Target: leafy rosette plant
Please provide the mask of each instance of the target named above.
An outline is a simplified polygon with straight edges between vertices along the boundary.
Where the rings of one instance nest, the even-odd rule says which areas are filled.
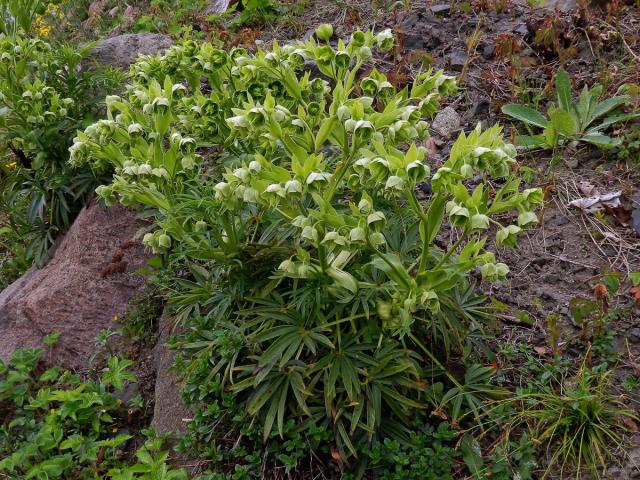
[[[532,129],[542,128],[544,133],[537,135],[519,135],[515,139],[526,148],[543,148],[554,149],[559,146],[584,141],[602,148],[607,148],[620,145],[622,140],[617,137],[608,136],[604,132],[614,125],[637,118],[640,114],[621,112],[619,108],[630,105],[632,98],[628,95],[616,95],[602,100],[604,87],[598,83],[590,87],[585,85],[578,98],[574,99],[572,93],[572,83],[569,74],[561,67],[556,73],[554,80],[557,97],[557,105],[551,105],[548,109],[546,117],[540,112],[526,105],[514,104],[503,105],[502,112],[523,123]],[[622,85],[618,91],[623,93],[628,85]]]
[[[480,322],[485,315],[469,286],[468,275],[478,269],[488,281],[503,278],[509,271],[486,247],[491,227],[497,227],[496,244],[514,247],[519,232],[536,222],[535,208],[543,201],[540,189],[520,189],[520,180],[512,177],[515,149],[504,141],[499,126],[460,135],[444,165],[432,165],[421,143],[429,133],[426,120],[436,112],[441,99],[455,91],[455,80],[441,72],[423,71],[411,85],[399,90],[375,68],[365,77],[357,76],[376,50],[388,51],[394,44],[390,33],[355,32],[349,42],[338,41],[336,46],[313,40],[250,54],[235,50],[230,55],[190,43],[172,48],[164,58],[145,58],[132,71],[138,71],[127,100],[110,101],[108,123],[99,122],[77,137],[72,157],[76,163],[113,164],[117,172],[113,182],[97,191],[105,198],[154,208],[157,228],[144,241],[158,253],[172,252],[171,258],[191,271],[190,277],[177,280],[173,300],[181,310],[180,318],[194,327],[182,344],[187,399],[195,405],[217,402],[223,390],[235,392],[249,417],[260,420],[265,441],[292,419],[302,431],[312,425],[332,430],[341,460],[358,457],[358,449],[379,436],[401,437],[413,410],[439,405],[443,399],[454,398],[455,418],[466,408],[476,411],[480,402],[439,360],[453,348],[462,349],[469,324]],[[430,184],[431,196],[423,200],[416,193],[421,185]],[[176,74],[160,88],[157,76],[170,71]],[[175,99],[171,92],[184,81],[189,86]],[[488,372],[476,366],[472,378],[485,379]],[[179,139],[196,139],[183,151]],[[436,374],[444,379],[437,387],[431,380]],[[211,102],[217,106],[208,113],[203,108]],[[214,122],[215,128],[202,128],[205,121]],[[223,427],[213,422],[208,433]],[[475,385],[471,391],[492,391]]]

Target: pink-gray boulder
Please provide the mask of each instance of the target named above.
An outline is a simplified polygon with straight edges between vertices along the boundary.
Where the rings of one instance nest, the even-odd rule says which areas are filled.
[[[41,269],[33,268],[0,294],[0,358],[8,360],[16,349],[42,347],[42,337],[55,331],[61,334],[60,340],[47,357],[50,362],[69,368],[85,368],[95,347],[95,338],[102,330],[119,328],[115,317],[123,314],[130,298],[140,291],[144,282],[144,276],[133,273],[146,265],[147,255],[139,242],[132,241],[138,228],[134,212],[119,206],[108,208],[91,201],[81,212],[55,252],[51,261]]]

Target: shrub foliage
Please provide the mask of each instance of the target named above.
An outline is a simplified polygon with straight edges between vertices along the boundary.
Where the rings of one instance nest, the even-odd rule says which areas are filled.
[[[422,143],[428,132],[426,120],[438,111],[440,101],[456,89],[454,78],[430,70],[419,74],[412,85],[398,89],[376,68],[364,72],[376,49],[386,53],[395,42],[390,32],[357,32],[335,46],[314,39],[251,54],[241,48],[228,52],[190,42],[175,46],[163,56],[145,57],[132,68],[132,81],[123,97],[107,97],[108,116],[79,133],[71,150],[71,162],[80,169],[90,163],[98,174],[114,169],[113,181],[97,190],[106,201],[142,206],[155,219],[154,228],[145,235],[144,243],[187,271],[172,283],[178,316],[192,328],[180,343],[186,400],[200,413],[232,393],[246,425],[260,425],[264,441],[292,428],[304,432],[319,428],[332,433],[324,449],[349,466],[364,445],[382,437],[407,438],[412,411],[441,405],[459,417],[483,407],[479,393],[496,394],[484,384],[492,369],[474,366],[465,380],[445,370],[441,361],[453,350],[460,351],[474,338],[466,333],[480,326],[486,314],[469,286],[468,275],[477,270],[489,281],[503,278],[509,271],[486,246],[490,228],[496,228],[495,243],[514,247],[521,230],[537,221],[534,210],[543,198],[540,189],[522,189],[511,173],[516,149],[504,141],[499,126],[460,134],[444,164],[431,164]],[[230,422],[202,414],[195,431],[205,439],[218,439]],[[417,194],[429,190],[428,199]]]

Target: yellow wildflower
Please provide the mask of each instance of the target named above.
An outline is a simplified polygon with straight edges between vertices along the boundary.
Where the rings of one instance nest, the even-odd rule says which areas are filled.
[[[50,34],[51,28],[50,26],[46,24],[41,15],[37,14],[35,20],[35,24],[37,28],[38,32],[38,34],[42,37],[46,37]]]

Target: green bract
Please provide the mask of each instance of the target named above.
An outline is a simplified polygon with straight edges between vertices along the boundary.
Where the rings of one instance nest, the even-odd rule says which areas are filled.
[[[483,131],[480,126],[456,140],[448,160],[437,168],[420,145],[427,133],[425,119],[435,112],[441,99],[455,90],[455,81],[441,72],[421,72],[410,87],[398,90],[377,70],[358,81],[358,73],[374,49],[390,49],[394,42],[389,33],[356,32],[349,43],[319,45],[313,40],[257,52],[231,51],[220,68],[208,68],[212,46],[181,45],[172,47],[164,57],[145,57],[132,68],[133,81],[123,98],[108,101],[108,116],[77,135],[70,160],[76,165],[90,163],[99,171],[115,168],[112,184],[97,190],[104,199],[152,209],[157,228],[145,236],[145,243],[192,273],[175,284],[179,317],[194,327],[184,343],[185,396],[195,407],[218,401],[222,388],[235,393],[248,415],[260,421],[265,442],[291,420],[302,430],[312,425],[330,431],[345,462],[376,436],[401,436],[413,410],[436,405],[443,394],[431,390],[432,376],[440,376],[448,386],[464,387],[436,360],[464,344],[466,327],[484,317],[478,301],[470,292],[467,275],[478,268],[489,279],[503,278],[509,270],[485,249],[488,224],[520,228],[505,221],[511,211],[521,215],[521,227],[532,224],[531,212],[543,200],[539,190],[520,190],[520,181],[510,177],[516,149],[504,142],[499,125]],[[430,182],[433,194],[425,200],[416,197],[417,185]],[[315,78],[303,65],[314,63],[324,76]],[[446,217],[453,242],[440,239]],[[182,84],[190,86],[178,97],[172,94]],[[475,189],[463,182],[471,177],[477,180]],[[500,188],[490,190],[487,179]]]

